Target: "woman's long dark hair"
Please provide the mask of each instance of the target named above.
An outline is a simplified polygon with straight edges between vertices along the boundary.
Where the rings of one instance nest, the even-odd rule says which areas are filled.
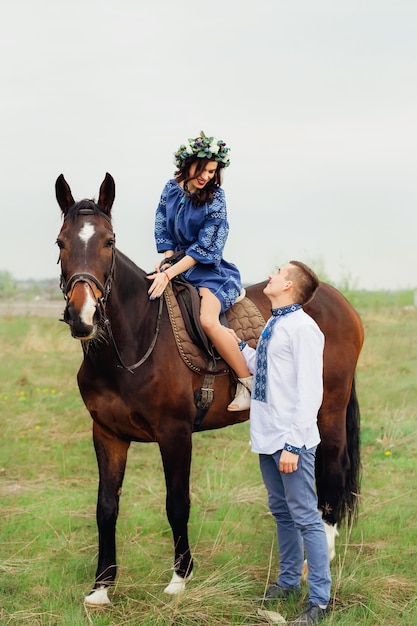
[[[189,156],[184,163],[175,173],[175,179],[177,183],[183,183],[185,192],[187,192],[187,183],[193,178],[197,178],[204,171],[207,164],[215,159],[202,158],[194,156]],[[221,186],[222,182],[222,175],[221,173],[224,168],[220,163],[217,163],[217,168],[214,176],[203,188],[198,190],[191,195],[192,203],[197,207],[207,203],[211,203],[213,199],[215,190]],[[194,163],[197,164],[195,173],[192,178],[189,175],[190,166]]]

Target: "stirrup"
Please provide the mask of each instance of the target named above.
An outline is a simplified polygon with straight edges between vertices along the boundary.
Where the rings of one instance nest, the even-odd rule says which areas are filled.
[[[235,397],[233,401],[228,405],[227,410],[230,411],[241,411],[246,410],[250,408],[251,395],[253,380],[253,376],[242,378],[238,378]]]

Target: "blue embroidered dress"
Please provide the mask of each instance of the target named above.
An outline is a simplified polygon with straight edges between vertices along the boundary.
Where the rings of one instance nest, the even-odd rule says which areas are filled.
[[[175,180],[171,178],[164,188],[156,211],[155,228],[155,239],[158,252],[173,250],[174,252],[183,251],[198,262],[180,276],[196,287],[206,287],[220,300],[222,313],[231,307],[240,293],[242,287],[240,273],[235,265],[226,261],[223,257],[223,252],[229,230],[224,192],[222,188],[215,189],[213,201],[198,207],[194,206],[190,197],[186,196],[183,190]]]

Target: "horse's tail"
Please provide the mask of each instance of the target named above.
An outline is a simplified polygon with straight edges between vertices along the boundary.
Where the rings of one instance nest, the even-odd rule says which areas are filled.
[[[343,501],[341,511],[342,517],[346,517],[348,522],[352,522],[356,519],[358,511],[358,502],[360,493],[361,473],[360,440],[360,411],[355,386],[355,380],[353,380],[350,397],[346,413],[346,428],[347,444],[350,466],[346,476],[346,482]]]

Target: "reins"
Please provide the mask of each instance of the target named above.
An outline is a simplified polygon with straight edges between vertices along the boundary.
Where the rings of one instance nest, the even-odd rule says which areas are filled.
[[[148,349],[142,358],[137,362],[132,365],[128,366],[125,365],[121,357],[114,339],[111,327],[110,321],[105,314],[103,318],[105,328],[111,341],[120,367],[128,371],[133,374],[135,369],[141,366],[150,356],[156,344],[160,329],[160,321],[162,316],[163,300],[161,296],[159,299],[158,311],[156,325],[154,335]]]
[[[106,281],[103,287],[100,282],[94,275],[87,273],[81,273],[72,275],[67,284],[61,275],[61,288],[64,293],[64,297],[68,301],[70,297],[67,292],[72,291],[75,285],[80,282],[86,283],[94,293],[92,289],[91,283],[95,284],[104,295],[100,298],[96,298],[96,300],[102,327],[106,332],[109,338],[117,359],[119,367],[128,371],[133,374],[135,370],[143,364],[150,356],[156,344],[160,329],[160,321],[162,316],[163,298],[159,298],[159,304],[154,335],[150,344],[146,352],[140,360],[131,365],[126,365],[123,360],[117,347],[112,330],[110,321],[106,313],[106,304],[111,288],[114,272],[115,264],[113,261],[111,273]]]

